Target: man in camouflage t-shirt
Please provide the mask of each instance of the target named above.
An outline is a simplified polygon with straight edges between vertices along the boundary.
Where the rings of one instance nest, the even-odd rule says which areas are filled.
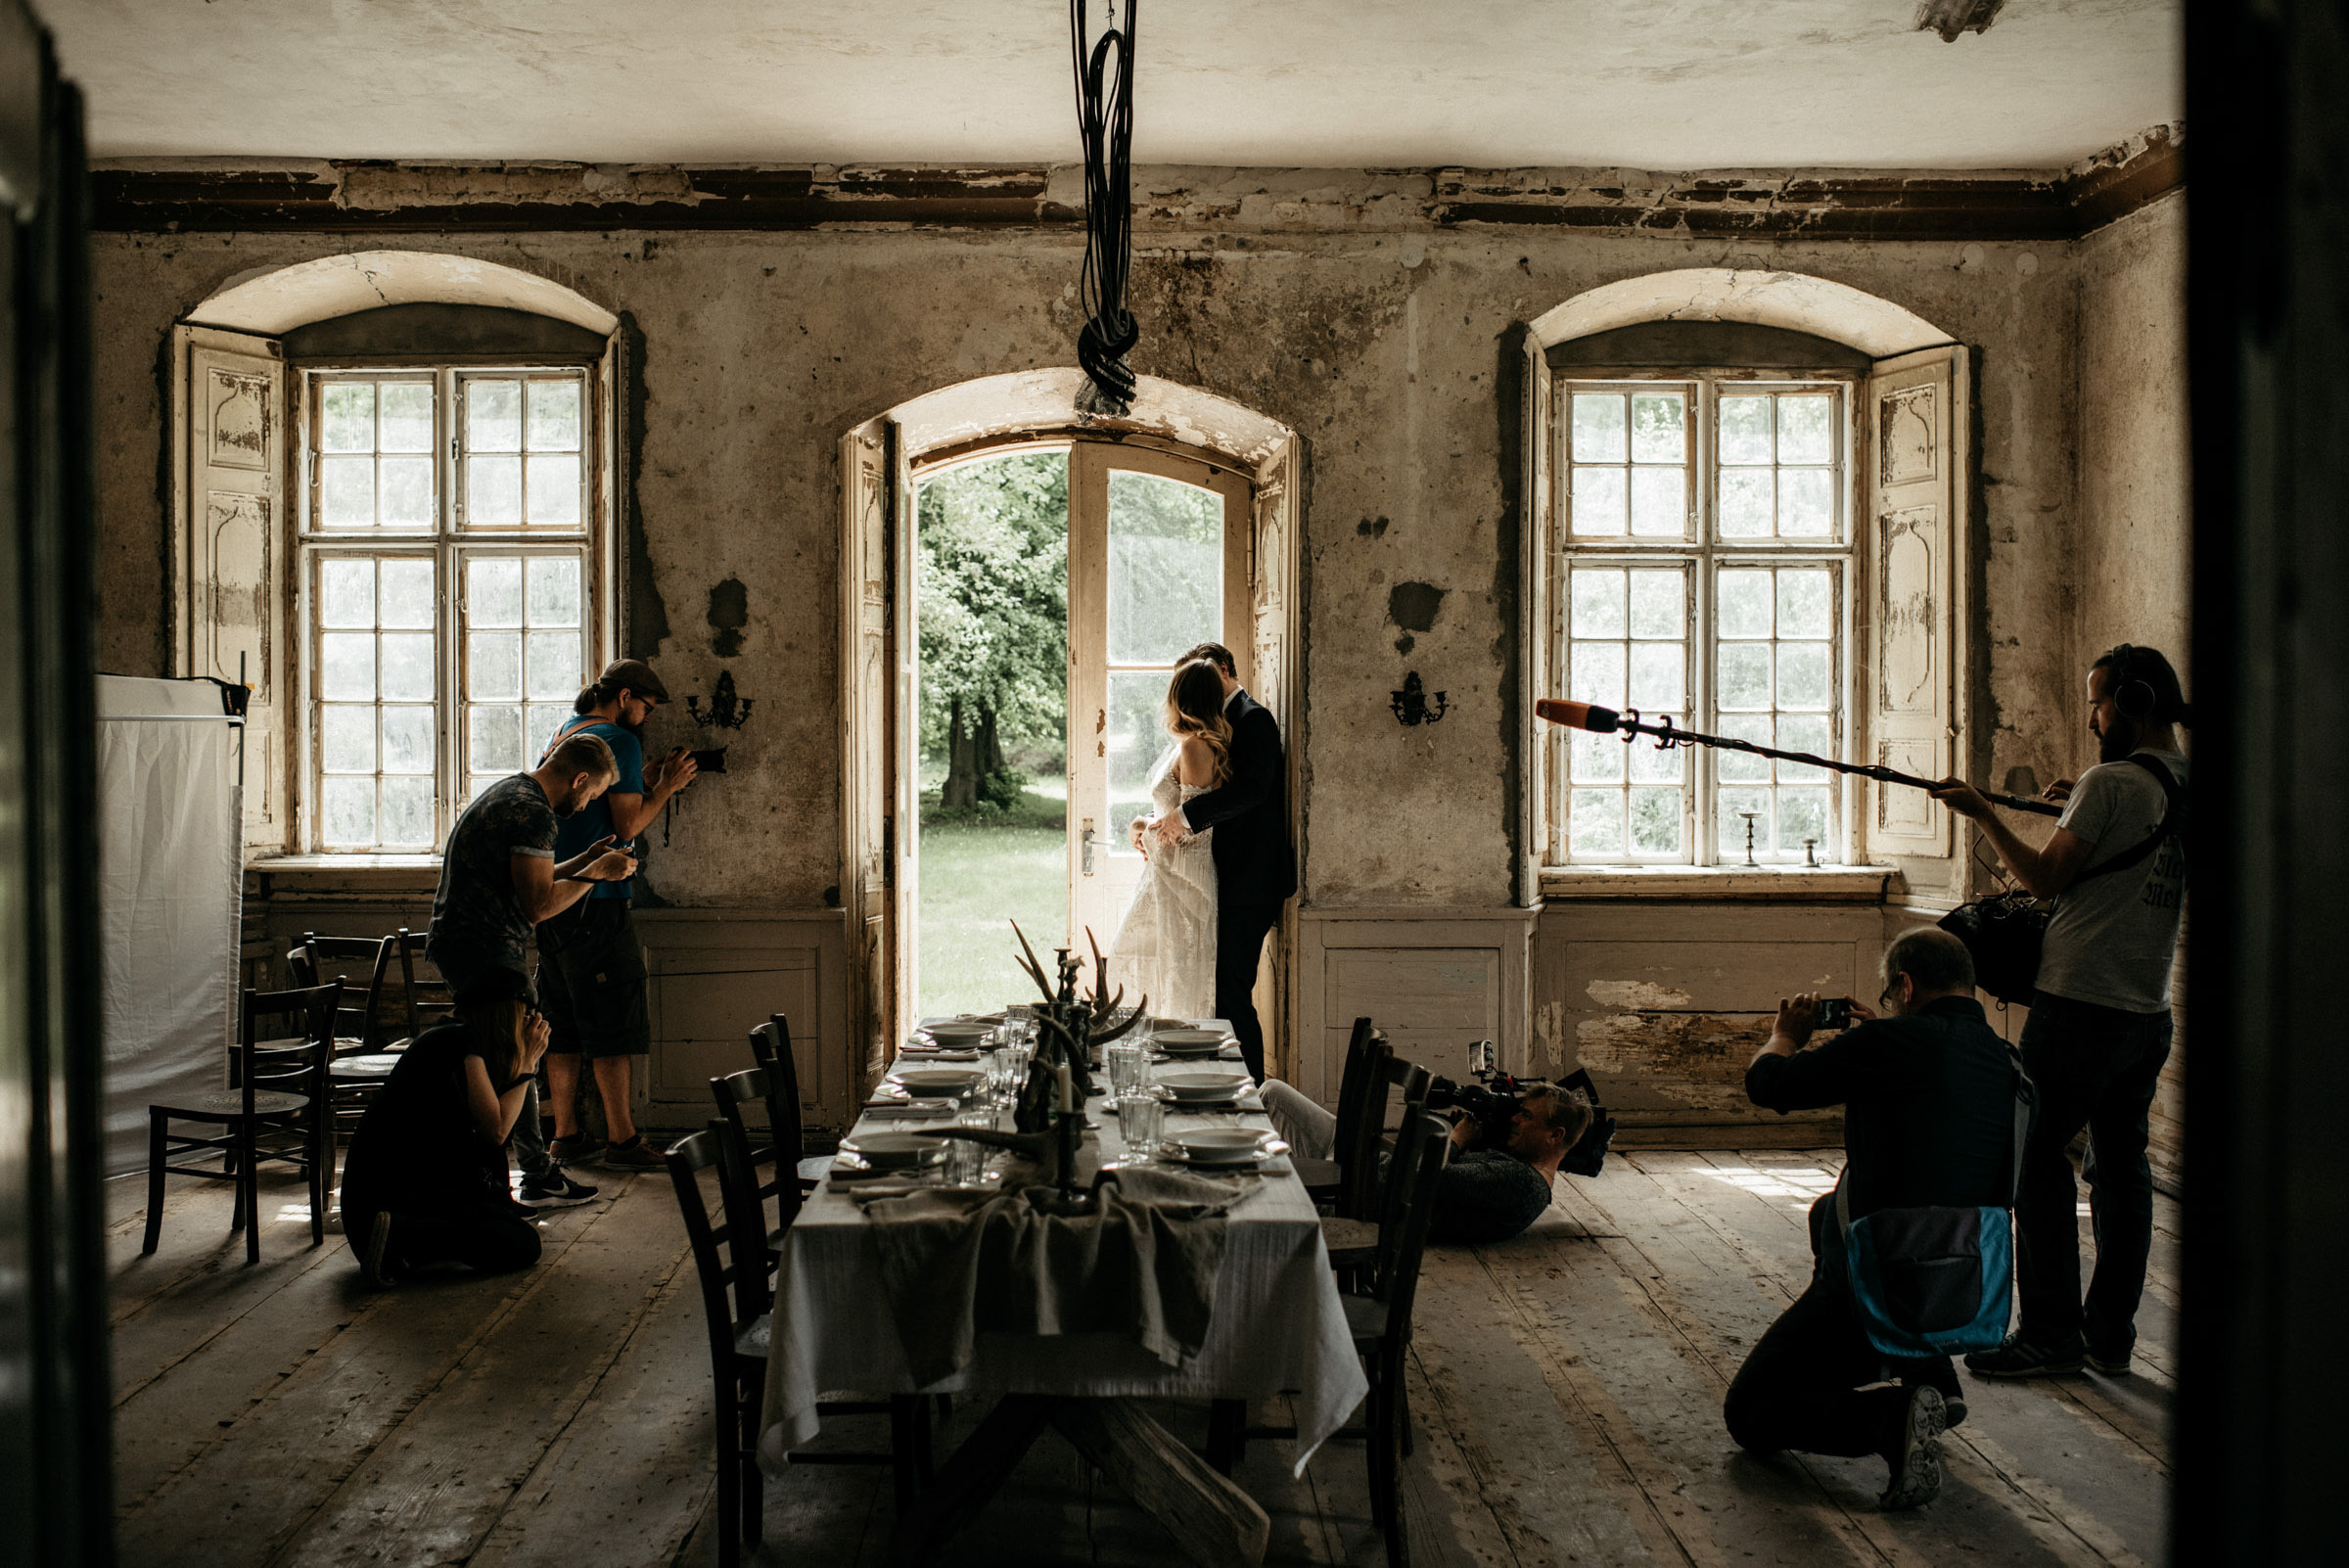
[[[610,749],[599,738],[584,735],[568,738],[536,769],[503,779],[485,790],[463,811],[448,839],[426,949],[458,999],[530,995],[529,955],[535,924],[571,906],[600,881],[624,880],[634,872],[634,859],[600,841],[559,865],[553,858],[559,820],[606,791],[618,773]]]

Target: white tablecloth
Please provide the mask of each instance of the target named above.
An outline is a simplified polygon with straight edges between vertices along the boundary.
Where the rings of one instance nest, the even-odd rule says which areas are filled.
[[[1265,1398],[1287,1390],[1297,1393],[1297,1472],[1359,1405],[1367,1387],[1345,1323],[1315,1211],[1295,1175],[1268,1175],[1256,1193],[1230,1211],[1209,1339],[1191,1363],[1170,1369],[1127,1337],[1106,1334],[1049,1337],[981,1334],[974,1361],[953,1376],[923,1389],[914,1385],[881,1282],[865,1220],[856,1202],[828,1182],[812,1196],[787,1234],[779,1274],[763,1418],[762,1458],[771,1472],[818,1431],[815,1404],[824,1396],[964,1392],[1151,1398]],[[1122,1153],[1117,1121],[1096,1099],[1088,1108],[1106,1160]],[[895,1130],[913,1130],[926,1124],[897,1120],[882,1124]],[[1171,1114],[1170,1130],[1197,1124],[1192,1118]],[[1261,1115],[1249,1115],[1247,1125],[1269,1126]]]

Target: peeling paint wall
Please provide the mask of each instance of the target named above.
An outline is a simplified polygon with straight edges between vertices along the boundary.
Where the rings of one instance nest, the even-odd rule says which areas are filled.
[[[1505,746],[1499,705],[1516,639],[1508,504],[1516,483],[1495,378],[1511,326],[1597,285],[1679,266],[1772,267],[1814,273],[1894,300],[1975,347],[1979,360],[1988,626],[1998,766],[2045,761],[2044,735],[2070,722],[2077,289],[2061,244],[1707,240],[1678,235],[1429,228],[1406,234],[1151,232],[1134,264],[1138,370],[1214,391],[1292,427],[1309,442],[1313,484],[1303,525],[1309,608],[1308,896],[1320,904],[1500,904],[1511,893]],[[364,247],[445,250],[557,277],[637,327],[644,428],[635,476],[648,564],[669,625],[654,654],[673,692],[708,691],[720,667],[714,637],[740,635],[726,667],[761,710],[736,740],[729,777],[698,785],[647,874],[668,900],[815,907],[837,877],[835,438],[848,426],[919,393],[973,377],[1071,361],[1081,237],[1055,232],[567,233],[102,235],[96,247],[102,437],[102,648],[107,668],[135,673],[162,667],[163,438],[158,368],[166,327],[231,276]],[[1387,706],[1405,671],[1396,608],[1419,618],[1407,663],[1454,705],[1443,725],[1401,730]],[[728,578],[743,584],[744,625],[714,626],[700,610]],[[665,715],[655,743],[684,739],[685,721]]]

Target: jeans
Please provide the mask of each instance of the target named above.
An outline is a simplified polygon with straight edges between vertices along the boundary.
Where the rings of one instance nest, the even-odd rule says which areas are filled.
[[[1302,1155],[1312,1159],[1327,1160],[1335,1157],[1336,1115],[1281,1080],[1274,1079],[1264,1081],[1261,1097],[1275,1130]]]
[[[1284,899],[1260,903],[1228,904],[1220,907],[1215,978],[1216,1015],[1230,1025],[1240,1046],[1245,1067],[1259,1083],[1265,1079],[1265,1035],[1252,998],[1265,940],[1278,922]]]
[[[529,1082],[521,1108],[507,1140],[507,1147],[527,1178],[545,1178],[557,1168],[548,1147],[541,1122],[538,1081],[534,1075]]]
[[[2036,997],[2019,1044],[2025,1067],[2038,1087],[2039,1108],[2027,1141],[2016,1205],[2021,1337],[2040,1347],[2060,1347],[2084,1331],[2092,1348],[2122,1355],[2135,1343],[2134,1318],[2142,1297],[2150,1246],[2152,1208],[2148,1112],[2174,1037],[2171,1013],[2137,1014],[2042,992]],[[2085,1127],[2092,1142],[2082,1171],[2089,1182],[2096,1260],[2083,1307],[2077,1222],[2077,1190],[2065,1148]]]

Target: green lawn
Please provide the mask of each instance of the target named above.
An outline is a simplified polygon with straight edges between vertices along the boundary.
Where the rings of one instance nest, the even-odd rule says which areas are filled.
[[[1018,945],[1008,922],[1015,917],[1045,959],[1065,928],[1067,911],[1065,804],[1032,789],[1020,808],[995,825],[934,824],[925,817],[919,848],[918,1007],[922,1015],[993,1010],[1008,1002],[1036,1000],[1035,987],[1017,967]]]

